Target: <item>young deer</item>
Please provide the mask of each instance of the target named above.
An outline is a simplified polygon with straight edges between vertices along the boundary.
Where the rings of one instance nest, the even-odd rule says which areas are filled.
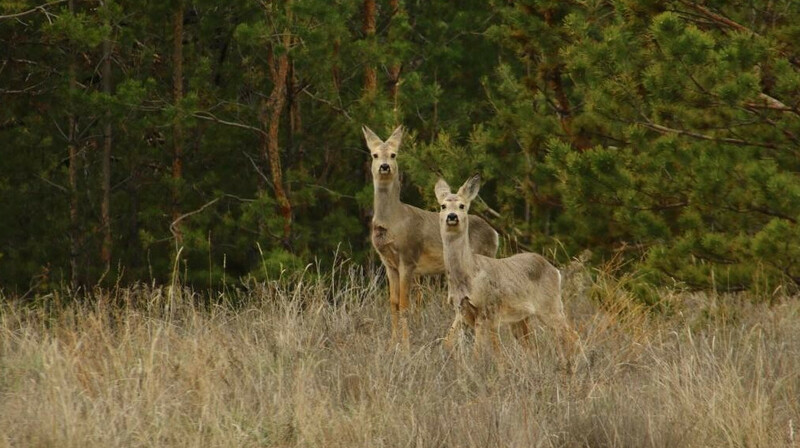
[[[569,364],[577,336],[568,323],[563,308],[560,291],[561,276],[559,270],[537,253],[520,253],[507,258],[497,259],[475,254],[471,251],[471,241],[466,236],[473,221],[466,219],[470,204],[477,195],[480,185],[480,177],[476,175],[466,181],[456,194],[452,194],[449,185],[440,178],[435,187],[436,197],[440,204],[439,222],[448,282],[448,299],[456,307],[456,316],[445,341],[451,347],[464,323],[475,328],[475,349],[476,353],[491,339],[494,349],[498,344],[498,329],[500,325],[511,324],[514,335],[522,343],[528,332],[528,319],[534,315],[543,323],[557,332]]]
[[[392,328],[392,341],[396,343],[399,331],[405,349],[409,347],[409,338],[406,311],[409,303],[408,296],[415,275],[444,274],[445,267],[437,214],[405,204],[400,201],[400,177],[396,158],[403,135],[402,127],[397,127],[391,136],[385,142],[364,125],[363,131],[372,159],[371,167],[374,189],[374,212],[372,223],[371,240],[385,268],[388,280]],[[495,256],[498,245],[498,235],[483,219],[470,215],[469,220],[473,227],[469,233],[470,247],[484,256]]]

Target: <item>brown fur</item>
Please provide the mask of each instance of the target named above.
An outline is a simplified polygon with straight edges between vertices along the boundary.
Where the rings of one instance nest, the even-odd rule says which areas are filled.
[[[476,351],[490,339],[496,346],[498,339],[497,332],[501,325],[510,324],[515,337],[523,339],[528,335],[528,319],[534,316],[558,333],[570,355],[577,336],[566,319],[561,298],[561,273],[541,255],[533,253],[522,253],[498,260],[471,252],[471,239],[465,238],[473,221],[466,219],[471,201],[476,197],[479,187],[479,177],[475,176],[467,181],[456,194],[452,194],[448,185],[442,179],[437,183],[435,191],[442,208],[438,215],[448,281],[448,297],[456,308],[456,316],[446,340],[450,346],[464,324],[474,327],[476,332]]]
[[[392,322],[392,337],[395,342],[399,332],[404,345],[408,348],[409,340],[406,312],[410,287],[415,276],[445,273],[445,266],[437,213],[423,210],[400,202],[400,182],[396,156],[402,139],[402,127],[398,127],[384,143],[366,125],[363,130],[372,158],[372,171],[374,190],[374,215],[372,225],[372,242],[386,270],[388,280]],[[478,254],[494,257],[498,246],[498,235],[484,220],[476,216],[469,216],[472,228],[469,234],[471,246]],[[382,166],[388,166],[388,170],[381,171]]]

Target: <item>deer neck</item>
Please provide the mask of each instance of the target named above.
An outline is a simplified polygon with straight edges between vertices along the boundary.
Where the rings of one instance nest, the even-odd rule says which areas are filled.
[[[400,182],[396,177],[389,183],[380,183],[374,180],[374,211],[373,222],[378,225],[385,227],[390,223],[399,221],[399,216],[401,213],[400,190]]]
[[[459,300],[470,295],[471,284],[471,280],[475,275],[477,269],[474,257],[470,247],[467,228],[464,231],[457,234],[452,234],[445,231],[442,232],[443,249],[443,256],[448,280],[448,284],[450,295],[455,295]]]

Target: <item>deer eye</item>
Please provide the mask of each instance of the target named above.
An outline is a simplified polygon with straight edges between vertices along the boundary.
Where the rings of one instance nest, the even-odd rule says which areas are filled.
[[[446,205],[444,204],[442,204],[441,207],[442,210],[446,209]]]
[[[396,153],[393,153],[389,156],[393,159],[397,158],[396,157]]]
[[[374,159],[377,159],[378,158],[378,154],[377,153],[373,153],[372,155]]]
[[[459,209],[464,209],[465,207],[465,205],[464,204],[460,204],[459,207]]]

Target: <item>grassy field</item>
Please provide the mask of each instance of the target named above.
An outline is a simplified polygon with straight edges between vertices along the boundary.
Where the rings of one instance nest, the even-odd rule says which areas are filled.
[[[476,362],[469,353],[449,353],[440,344],[453,314],[443,302],[444,290],[434,281],[421,286],[424,303],[411,318],[412,346],[410,354],[390,345],[387,299],[382,280],[356,266],[345,266],[319,280],[243,285],[208,302],[187,290],[171,297],[167,288],[140,287],[88,294],[71,306],[69,298],[52,295],[40,298],[36,306],[5,300],[0,305],[0,447],[220,446],[399,447],[693,446],[783,447],[800,445],[800,299],[778,296],[771,305],[753,303],[745,296],[663,292],[670,313],[648,313],[624,292],[624,281],[604,273],[580,272],[564,299],[585,350],[573,375],[559,369],[551,334],[539,328],[532,348],[526,351],[503,332],[504,363]]]

